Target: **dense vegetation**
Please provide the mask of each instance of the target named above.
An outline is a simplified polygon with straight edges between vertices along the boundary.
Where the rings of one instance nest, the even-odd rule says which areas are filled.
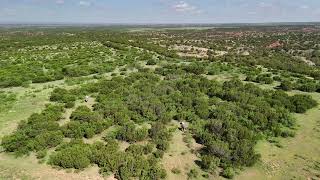
[[[291,29],[291,33],[272,35],[280,29],[270,28],[265,32],[257,27],[255,31],[246,29],[234,29],[231,33],[229,29],[210,30],[178,30],[131,32],[89,28],[84,31],[72,29],[47,30],[38,34],[39,29],[34,30],[32,36],[23,36],[24,31],[13,34],[1,32],[5,39],[1,39],[0,72],[0,88],[19,86],[26,88],[31,84],[60,80],[64,80],[68,86],[54,88],[49,97],[50,102],[41,113],[34,113],[26,120],[20,122],[16,131],[2,139],[1,145],[6,152],[11,152],[18,156],[25,155],[35,152],[38,158],[45,160],[46,156],[50,165],[65,168],[83,169],[95,164],[100,168],[100,174],[113,175],[118,179],[164,179],[167,173],[161,165],[162,158],[170,147],[173,134],[177,128],[171,122],[185,122],[189,125],[188,132],[202,147],[194,152],[199,158],[199,167],[211,174],[220,171],[222,176],[232,179],[235,170],[254,165],[258,161],[260,156],[254,149],[259,140],[274,137],[291,137],[295,135],[295,120],[291,113],[304,113],[308,110],[317,106],[317,102],[307,95],[297,93],[289,95],[286,91],[298,90],[306,92],[320,92],[319,80],[320,76],[319,62],[319,48],[316,44],[304,43],[300,47],[290,45],[306,40],[314,42],[318,39],[318,31],[303,34],[303,29]],[[4,102],[0,110],[7,108],[17,97],[11,93],[0,92],[0,97]],[[187,176],[195,179],[198,175],[198,171],[192,168]],[[95,103],[82,102],[85,96],[90,96]],[[232,76],[227,79],[214,78],[220,74]],[[302,56],[308,59],[309,64],[295,57]],[[98,141],[86,143],[98,136],[104,136]],[[307,48],[312,48],[311,55],[306,52]],[[269,45],[279,40],[275,47]],[[65,117],[66,111],[70,111],[70,116]],[[291,43],[285,43],[284,39],[290,39]],[[11,45],[10,41],[22,42]],[[171,172],[181,173],[177,168]],[[238,31],[245,32],[240,37]],[[45,41],[36,37],[46,37]],[[260,85],[270,87],[261,89]],[[128,142],[128,147],[121,147]],[[209,36],[218,38],[205,38]]]
[[[1,101],[0,108],[0,112],[2,112],[8,109],[10,109],[10,108],[12,105],[16,100],[16,94],[12,93],[9,93],[0,91],[0,97]]]

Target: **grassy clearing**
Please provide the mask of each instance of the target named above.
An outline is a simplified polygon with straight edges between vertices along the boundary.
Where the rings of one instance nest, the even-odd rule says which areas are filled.
[[[201,176],[206,173],[204,172],[196,165],[195,161],[200,159],[195,155],[197,154],[192,153],[191,150],[196,148],[197,144],[193,141],[189,144],[192,146],[188,147],[186,141],[185,143],[183,139],[186,135],[181,131],[177,129],[174,133],[168,152],[166,153],[165,154],[163,158],[162,163],[167,172],[167,179],[172,180],[183,180],[188,179],[188,177],[187,173],[192,169],[196,169],[199,173],[197,180],[198,179],[206,179],[201,177]],[[174,122],[175,126],[178,126],[178,122]],[[175,171],[179,171],[180,172],[175,172]]]
[[[0,153],[0,180],[4,179],[21,179],[25,180],[32,179],[72,179],[76,180],[81,179],[85,180],[90,179],[103,179],[100,175],[98,171],[99,167],[92,167],[80,172],[74,172],[71,170],[62,170],[54,169],[50,166],[45,164],[39,164],[37,159],[34,154],[27,157],[21,157],[17,158],[11,154],[5,153]],[[0,114],[0,138],[5,135],[9,134],[16,129],[18,122],[25,119],[31,115],[32,113],[39,112],[44,108],[46,103],[49,103],[49,95],[53,88],[42,88],[48,85],[48,82],[43,84],[35,84],[28,88],[10,88],[10,90],[18,94],[18,99],[10,110],[7,111]],[[80,102],[77,103],[77,106],[81,105],[85,105],[92,107],[95,99],[91,98],[88,103]],[[67,110],[65,117],[66,119],[61,121],[66,121],[69,117],[72,111],[73,110]],[[49,85],[62,85],[61,82],[53,82]]]
[[[45,104],[49,103],[48,99],[53,87],[63,85],[63,81],[55,81],[53,82],[37,84],[32,84],[29,88],[18,87],[2,89],[5,91],[15,93],[17,96],[17,101],[13,102],[11,107],[5,111],[0,112],[0,138],[5,135],[9,134],[16,129],[18,123],[22,120],[26,119],[33,113],[40,112],[45,106]]]
[[[54,169],[50,166],[45,164],[39,164],[37,158],[32,154],[31,156],[19,158],[15,158],[15,157],[10,155],[1,153],[0,156],[0,179],[44,179],[48,180],[57,179],[80,180],[96,180],[103,179],[103,177],[99,175],[98,171],[98,167],[94,166],[86,169],[80,172],[76,172],[72,170],[64,170]]]
[[[253,167],[246,170],[235,178],[240,180],[245,179],[273,179],[277,180],[284,179],[320,179],[320,170],[319,166],[320,158],[320,140],[319,142],[320,134],[320,109],[318,107],[309,111],[305,114],[296,114],[295,116],[297,120],[298,128],[295,138],[276,139],[282,147],[281,149],[274,144],[264,141],[259,142],[256,148],[258,152],[262,155],[261,161]],[[320,95],[316,93],[312,93],[313,98],[320,102]],[[290,92],[294,94],[299,92]]]

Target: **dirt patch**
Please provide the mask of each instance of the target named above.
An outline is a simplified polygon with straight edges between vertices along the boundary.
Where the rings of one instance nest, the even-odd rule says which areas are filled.
[[[309,65],[310,66],[315,66],[315,63],[309,60],[305,57],[296,56],[296,58],[297,58],[302,61]]]
[[[206,48],[198,47],[183,45],[175,45],[170,48],[177,51],[180,51],[177,54],[182,57],[191,57],[204,58],[208,57],[207,52],[208,54],[208,49]]]

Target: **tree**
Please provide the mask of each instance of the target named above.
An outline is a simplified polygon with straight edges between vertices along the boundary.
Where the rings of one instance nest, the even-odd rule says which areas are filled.
[[[285,81],[281,82],[281,83],[279,87],[281,89],[285,91],[291,91],[293,88],[293,84],[289,81]]]

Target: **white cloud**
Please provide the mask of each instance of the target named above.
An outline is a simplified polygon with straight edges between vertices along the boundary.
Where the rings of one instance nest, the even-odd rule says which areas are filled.
[[[79,1],[79,5],[82,6],[90,6],[91,4],[91,2],[87,1]]]
[[[309,6],[305,5],[300,6],[301,9],[309,9]]]
[[[188,3],[184,1],[180,1],[178,2],[171,7],[177,12],[186,12],[197,13],[201,13],[202,11],[195,6],[191,5]]]
[[[264,2],[260,2],[258,6],[262,8],[271,7],[272,7],[272,4]]]
[[[254,11],[250,11],[246,14],[251,15],[256,15],[258,13]]]
[[[63,0],[56,0],[56,2],[55,0],[56,4],[64,4],[66,2]]]

